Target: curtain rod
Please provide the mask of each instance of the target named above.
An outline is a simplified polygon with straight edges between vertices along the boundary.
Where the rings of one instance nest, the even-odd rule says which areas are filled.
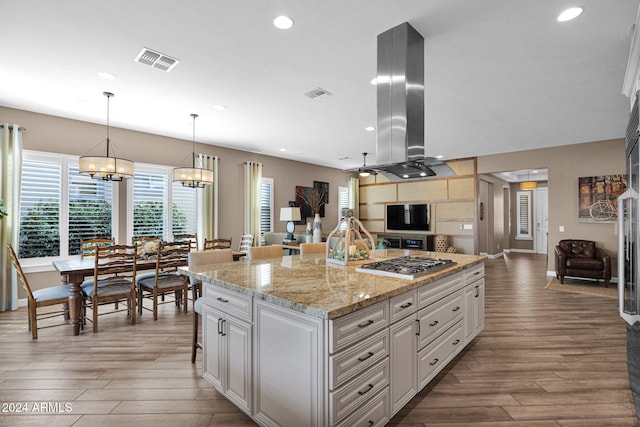
[[[26,128],[19,126],[18,129],[20,131],[26,131]],[[0,124],[0,128],[4,128],[4,125],[2,124]],[[14,125],[9,125],[12,126]]]

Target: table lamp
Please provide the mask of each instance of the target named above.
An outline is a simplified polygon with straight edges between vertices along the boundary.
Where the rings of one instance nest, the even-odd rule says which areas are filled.
[[[280,209],[280,221],[287,221],[286,229],[288,233],[287,238],[288,241],[295,241],[295,238],[293,234],[295,227],[294,221],[301,221],[301,212],[299,207],[286,207]]]

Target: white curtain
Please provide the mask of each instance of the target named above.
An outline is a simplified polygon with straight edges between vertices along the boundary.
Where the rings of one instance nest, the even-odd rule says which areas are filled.
[[[355,218],[359,218],[359,178],[349,178],[347,186],[348,192],[348,198],[349,208],[353,210]]]
[[[262,173],[262,163],[244,162],[244,225],[243,234],[252,234],[254,237],[254,245],[261,246],[260,231],[261,185]]]
[[[218,238],[218,190],[219,186],[218,175],[218,157],[202,154],[198,154],[198,160],[200,167],[213,171],[214,179],[214,183],[197,190],[197,232],[200,249],[203,247],[205,239],[211,239]]]
[[[10,242],[18,253],[18,240],[20,213],[20,199],[22,152],[22,129],[17,125],[1,124],[0,129],[0,197],[3,201],[7,211],[7,216],[0,218],[0,276],[0,311],[13,310],[18,308],[17,276],[12,266],[6,247]]]

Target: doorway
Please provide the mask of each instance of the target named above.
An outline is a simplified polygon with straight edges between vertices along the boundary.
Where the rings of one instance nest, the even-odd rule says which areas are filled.
[[[541,254],[548,254],[548,187],[540,187],[535,189],[534,194],[534,207],[535,211],[534,214],[535,234],[534,236],[535,252]]]

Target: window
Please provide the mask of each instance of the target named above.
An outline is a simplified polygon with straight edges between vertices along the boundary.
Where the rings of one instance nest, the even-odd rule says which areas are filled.
[[[111,182],[95,180],[78,173],[78,157],[25,150],[23,158],[20,215],[20,230],[19,257],[23,259],[35,259],[51,257],[63,257],[80,254],[80,239],[99,237],[111,237],[114,226],[114,219],[112,213],[115,207]]]
[[[261,236],[265,234],[264,233],[273,231],[273,186],[274,182],[273,178],[266,178],[262,177],[261,186],[260,229]]]
[[[349,200],[348,187],[338,187],[338,219],[340,220],[342,217],[342,208],[349,208]],[[342,223],[341,226],[340,231],[346,231],[346,223]]]
[[[133,237],[146,236],[159,236],[166,240],[171,240],[174,234],[195,234],[197,226],[196,195],[199,190],[188,187],[184,187],[179,183],[168,184],[171,178],[173,168],[165,166],[144,165],[136,164],[136,172],[132,182],[130,206],[133,206],[133,216],[129,235]]]
[[[516,239],[532,239],[531,214],[531,192],[527,191],[516,191],[517,228]]]

